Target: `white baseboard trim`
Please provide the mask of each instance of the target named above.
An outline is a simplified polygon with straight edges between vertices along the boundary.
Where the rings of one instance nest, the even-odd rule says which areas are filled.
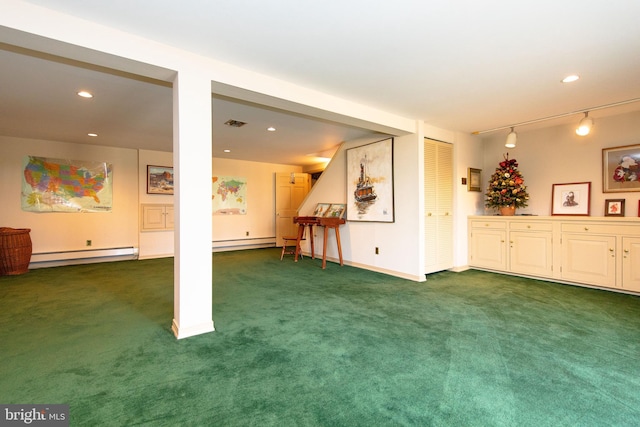
[[[215,331],[214,324],[213,320],[205,322],[201,324],[188,327],[181,327],[177,324],[176,319],[173,319],[172,324],[172,330],[174,334],[177,339],[182,339],[190,337]]]

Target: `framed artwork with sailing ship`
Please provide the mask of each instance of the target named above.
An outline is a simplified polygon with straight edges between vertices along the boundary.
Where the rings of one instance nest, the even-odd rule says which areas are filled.
[[[347,220],[352,221],[394,222],[393,154],[393,137],[384,140],[353,148],[347,150]]]

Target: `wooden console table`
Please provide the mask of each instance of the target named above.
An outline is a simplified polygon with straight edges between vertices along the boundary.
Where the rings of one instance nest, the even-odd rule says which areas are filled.
[[[322,268],[326,269],[326,252],[329,229],[334,229],[335,231],[340,264],[342,267],[343,263],[339,230],[340,225],[345,224],[345,220],[341,218],[306,216],[308,217],[300,217],[295,217],[293,222],[298,224],[297,244],[299,248],[299,244],[304,234],[304,228],[309,226],[309,234],[310,238],[312,259],[314,258],[315,252],[313,236],[313,225],[318,225],[324,227],[324,233],[323,256]],[[295,260],[297,263],[298,256],[298,252],[296,249]]]

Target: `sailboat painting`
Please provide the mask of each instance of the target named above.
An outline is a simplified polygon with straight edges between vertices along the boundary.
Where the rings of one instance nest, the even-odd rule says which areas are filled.
[[[393,164],[393,137],[384,140],[353,148],[347,149],[347,200],[349,208],[347,210],[347,221],[394,222]]]

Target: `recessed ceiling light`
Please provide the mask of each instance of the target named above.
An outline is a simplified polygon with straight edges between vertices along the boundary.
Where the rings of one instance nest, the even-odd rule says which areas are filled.
[[[267,129],[267,130],[272,132],[277,130],[276,129],[275,127],[270,127],[268,128]]]
[[[232,151],[229,149],[224,149],[223,151],[226,153],[230,153]]]
[[[87,135],[91,137],[96,137],[99,136],[95,133],[88,133]]]
[[[90,92],[84,91],[79,91],[81,92],[77,92],[77,95],[84,98],[92,98],[93,96]]]
[[[570,75],[561,80],[564,83],[568,83],[576,81],[580,78],[578,75]]]

